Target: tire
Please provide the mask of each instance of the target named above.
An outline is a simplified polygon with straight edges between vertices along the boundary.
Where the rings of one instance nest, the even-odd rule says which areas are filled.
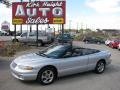
[[[85,44],[88,44],[88,41],[85,41]]]
[[[106,46],[109,46],[109,44],[106,44]]]
[[[118,48],[118,51],[120,51],[120,48]]]
[[[43,46],[43,42],[41,41],[42,40],[38,41],[38,47],[39,47]]]
[[[105,70],[105,61],[102,60],[98,62],[96,66],[95,71],[97,74],[100,74],[104,72]]]
[[[18,39],[13,39],[12,42],[19,42]]]
[[[100,45],[100,42],[97,42],[98,45]]]
[[[51,42],[52,43],[55,41],[52,37]]]
[[[111,48],[114,49],[114,47],[115,46],[111,45]]]
[[[52,83],[53,83],[57,76],[57,74],[54,68],[50,67],[47,67],[43,68],[43,69],[39,71],[37,78],[37,80],[40,84],[44,85],[48,85]]]

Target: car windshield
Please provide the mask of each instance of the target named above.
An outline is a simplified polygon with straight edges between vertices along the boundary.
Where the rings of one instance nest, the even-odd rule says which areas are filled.
[[[69,34],[63,34],[63,36],[61,35],[60,34],[59,38],[71,38]]]
[[[22,35],[21,33],[21,37],[26,37],[27,35],[27,33],[23,33]]]
[[[59,58],[63,55],[67,48],[65,48],[65,47],[61,45],[62,46],[57,46],[46,50],[39,53],[39,55],[50,58]]]

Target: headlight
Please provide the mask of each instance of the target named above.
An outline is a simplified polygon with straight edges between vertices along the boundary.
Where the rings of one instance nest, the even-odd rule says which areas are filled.
[[[34,67],[28,66],[26,66],[18,65],[19,68],[25,70],[32,70],[33,68]]]

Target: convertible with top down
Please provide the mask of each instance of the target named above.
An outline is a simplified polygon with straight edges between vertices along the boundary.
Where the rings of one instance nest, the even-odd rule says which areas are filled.
[[[108,65],[111,63],[111,59],[110,58],[111,54],[107,51],[102,51],[94,49],[84,48],[78,47],[74,47],[70,45],[57,45],[59,46],[54,46],[46,49],[37,53],[33,53],[17,57],[15,60],[14,59],[10,65],[12,75],[16,78],[20,80],[36,80],[41,83],[41,84],[46,85],[53,83],[54,80],[58,77],[74,74],[87,71],[93,70],[97,73],[99,74],[104,72],[107,65]]]

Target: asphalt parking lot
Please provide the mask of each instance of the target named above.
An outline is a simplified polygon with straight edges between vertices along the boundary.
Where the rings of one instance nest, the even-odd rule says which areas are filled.
[[[9,65],[12,60],[0,60],[0,90],[120,90],[120,51],[116,50],[117,49],[112,49],[104,45],[86,44],[79,42],[74,42],[74,46],[75,45],[88,48],[94,48],[104,50],[109,50],[111,52],[112,56],[111,55],[112,63],[112,64],[108,66],[106,70],[103,74],[99,75],[92,72],[87,72],[79,74],[68,76],[60,78],[53,83],[53,84],[45,86],[43,86],[36,82],[35,81],[25,82],[20,81],[11,76],[10,69],[9,70]]]

